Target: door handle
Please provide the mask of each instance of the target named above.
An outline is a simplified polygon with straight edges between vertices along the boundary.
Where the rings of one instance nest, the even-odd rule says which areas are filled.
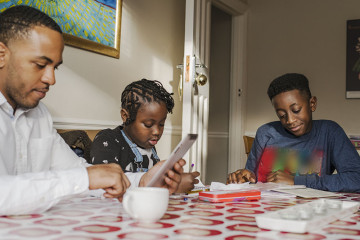
[[[195,67],[198,68],[207,68],[207,66],[203,64],[195,64]]]
[[[183,76],[181,71],[178,87],[178,91],[180,103],[182,101],[183,89]]]
[[[196,75],[195,82],[198,84],[196,85],[204,86],[207,82],[207,76],[203,74],[196,73]]]
[[[182,64],[178,64],[176,67],[176,68],[181,70],[178,86],[178,91],[180,103],[182,101],[183,89],[183,69],[184,65]]]

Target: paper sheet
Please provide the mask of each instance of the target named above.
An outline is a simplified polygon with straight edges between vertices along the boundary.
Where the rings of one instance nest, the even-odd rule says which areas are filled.
[[[201,181],[199,177],[197,178],[195,178],[199,180],[199,183],[195,184],[193,189],[189,192],[187,193],[190,194],[197,194],[202,191],[209,190],[209,187],[205,186]]]
[[[305,188],[305,186],[303,185],[291,185],[275,183],[270,182],[266,183],[259,182],[255,184],[250,184],[249,182],[237,184],[225,184],[217,182],[212,182],[210,188],[211,191],[224,190],[232,190],[253,189],[257,189],[261,191],[267,191],[277,189],[292,189]]]
[[[324,197],[341,196],[338,194],[326,191],[324,191],[308,188],[304,188],[302,189],[274,189],[273,191],[284,193],[293,194],[300,197],[307,198],[319,198]]]

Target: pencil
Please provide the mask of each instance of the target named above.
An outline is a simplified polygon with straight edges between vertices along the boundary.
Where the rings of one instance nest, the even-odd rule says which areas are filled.
[[[189,171],[190,172],[194,171],[193,170],[194,164],[195,163],[191,164]]]

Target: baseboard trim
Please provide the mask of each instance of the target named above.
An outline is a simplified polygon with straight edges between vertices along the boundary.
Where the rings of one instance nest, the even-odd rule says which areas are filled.
[[[53,125],[55,129],[62,129],[93,130],[100,130],[110,128],[115,128],[123,123],[119,121],[92,120],[86,119],[64,118],[53,118]],[[165,126],[164,133],[162,133],[166,135],[181,136],[182,134],[182,126]],[[229,132],[215,132],[210,131],[212,132],[208,132],[208,138],[229,138]]]
[[[53,118],[53,125],[55,129],[69,129],[90,130],[99,130],[109,128],[114,128],[121,124],[121,122],[119,121],[115,121],[95,120],[84,119],[66,118]]]
[[[244,135],[246,136],[255,137],[256,133],[257,132],[251,132],[245,131]]]
[[[163,134],[176,136],[180,136],[181,138],[182,134],[182,127],[180,126],[165,126],[164,131],[164,133]]]
[[[229,138],[229,133],[227,132],[208,132],[208,138]]]
[[[55,129],[68,129],[73,130],[71,129],[84,130],[100,130],[110,128],[115,128],[123,123],[119,121],[92,120],[86,119],[63,118],[53,118],[53,125]],[[173,126],[171,127],[165,126],[163,134],[168,135],[182,136],[181,126]]]

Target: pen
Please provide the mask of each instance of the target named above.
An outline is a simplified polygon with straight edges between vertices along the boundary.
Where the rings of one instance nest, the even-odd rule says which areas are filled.
[[[193,170],[194,164],[195,163],[191,164],[189,171],[190,172],[194,171]]]

